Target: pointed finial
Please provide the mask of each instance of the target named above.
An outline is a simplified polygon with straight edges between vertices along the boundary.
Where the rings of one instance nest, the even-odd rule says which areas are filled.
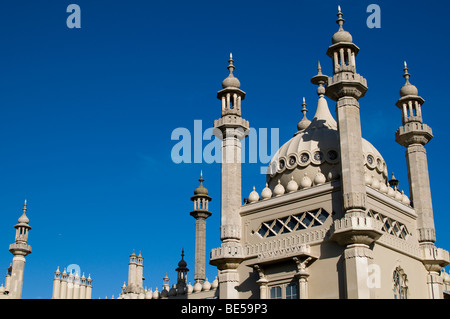
[[[235,66],[233,64],[234,61],[232,57],[232,53],[230,53],[230,58],[228,62],[229,62],[229,66],[227,67],[230,73],[231,76],[233,72],[233,71],[235,68]]]
[[[24,203],[23,212],[25,213],[27,210],[27,200],[25,199]]]
[[[408,73],[408,69],[406,61],[404,61],[404,73],[403,77],[405,78],[407,84],[408,83],[409,83],[410,74]]]
[[[338,15],[337,13],[338,19],[337,18],[336,22],[339,26],[339,30],[343,30],[343,23],[346,21],[342,18],[343,16],[343,14],[342,14],[340,5],[338,5]]]
[[[301,111],[303,114],[304,118],[306,118],[306,113],[309,111],[306,109],[306,105],[307,105],[305,101],[305,97],[303,97],[302,109]]]
[[[328,76],[327,76],[322,73],[322,69],[320,63],[320,61],[318,61],[318,68],[317,66],[318,74],[311,78],[311,83],[312,83],[319,86],[317,90],[317,94],[322,97],[325,93],[325,89],[323,86],[328,80]]]
[[[199,180],[201,185],[202,185],[202,183],[204,180],[202,175],[202,171],[201,169],[200,178]]]
[[[320,70],[322,70],[321,65],[319,60],[318,62],[318,75],[322,75],[322,71]]]

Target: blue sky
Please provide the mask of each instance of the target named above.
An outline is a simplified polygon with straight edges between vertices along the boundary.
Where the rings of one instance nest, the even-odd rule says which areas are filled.
[[[145,286],[160,289],[166,271],[174,284],[182,246],[190,271],[187,279],[194,280],[194,219],[188,214],[192,209],[190,198],[198,184],[199,171],[203,170],[206,185],[213,199],[210,207],[213,214],[207,221],[207,251],[220,245],[220,164],[174,164],[171,158],[172,130],[181,127],[193,130],[195,120],[202,120],[203,128],[211,127],[220,114],[220,102],[215,96],[227,74],[228,55],[232,51],[236,67],[235,73],[247,95],[242,107],[243,116],[255,128],[279,128],[280,146],[291,137],[301,116],[301,99],[305,97],[312,118],[317,100],[316,89],[310,82],[320,59],[324,74],[331,75],[331,61],[325,53],[336,30],[337,4],[341,5],[346,21],[344,28],[352,33],[355,44],[361,48],[357,60],[357,71],[368,79],[369,90],[361,102],[362,135],[382,153],[390,172],[394,171],[402,189],[409,195],[404,148],[394,142],[394,133],[401,124],[401,112],[395,105],[403,82],[403,61],[407,60],[412,82],[426,101],[423,107],[424,122],[433,128],[434,138],[427,146],[438,248],[450,249],[449,218],[447,211],[447,186],[450,175],[447,165],[449,132],[447,122],[449,117],[447,83],[449,73],[448,4],[417,1],[160,1],[15,0],[2,2],[0,13],[0,211],[2,218],[0,235],[0,283],[12,259],[7,246],[14,241],[14,227],[20,215],[24,199],[28,200],[28,215],[32,229],[28,239],[34,250],[27,258],[23,298],[51,298],[54,270],[76,263],[93,278],[93,298],[117,296],[127,276],[129,256],[133,249],[143,253]],[[243,164],[243,198],[256,186],[258,192],[264,187],[265,177],[259,173],[261,164]],[[372,2],[381,7],[381,29],[369,29],[366,25],[367,7]],[[81,6],[81,29],[68,29],[66,8],[71,2]],[[216,274],[215,267],[207,265],[207,277],[211,282]],[[328,101],[334,116],[334,102]]]

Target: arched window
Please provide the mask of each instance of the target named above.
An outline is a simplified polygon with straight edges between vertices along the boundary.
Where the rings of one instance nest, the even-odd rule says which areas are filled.
[[[408,291],[407,282],[407,277],[404,271],[401,267],[397,267],[393,272],[394,296],[395,299],[407,299],[407,289]]]

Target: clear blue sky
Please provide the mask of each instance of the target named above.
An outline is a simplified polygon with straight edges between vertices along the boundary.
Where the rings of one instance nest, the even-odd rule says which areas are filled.
[[[210,207],[213,214],[207,221],[207,251],[220,245],[220,164],[176,164],[171,161],[172,131],[180,126],[193,130],[194,120],[202,120],[205,130],[220,116],[220,102],[215,96],[227,74],[228,55],[232,51],[241,88],[248,94],[242,106],[243,117],[255,128],[280,128],[280,146],[291,137],[301,116],[301,98],[305,97],[312,117],[317,100],[316,89],[310,82],[320,59],[325,74],[331,75],[331,61],[325,53],[336,30],[337,5],[341,4],[346,27],[361,50],[357,58],[357,69],[368,81],[369,90],[361,102],[362,135],[378,149],[400,182],[400,187],[409,193],[404,148],[394,142],[394,133],[401,124],[401,112],[395,105],[403,82],[403,61],[407,60],[412,82],[426,101],[423,107],[424,122],[432,127],[435,137],[427,146],[438,247],[450,249],[448,202],[449,113],[447,80],[450,73],[448,31],[449,4],[445,2],[401,1],[192,1],[18,0],[3,2],[0,11],[0,213],[0,283],[12,259],[7,246],[14,241],[14,230],[24,199],[28,200],[28,215],[32,229],[28,238],[34,252],[27,257],[23,298],[51,298],[54,270],[76,263],[93,278],[93,298],[117,296],[127,276],[129,256],[133,249],[143,251],[145,286],[160,289],[166,271],[174,284],[176,277],[175,269],[183,246],[190,271],[187,279],[194,280],[194,219],[188,214],[192,209],[191,197],[201,169],[213,200]],[[247,196],[254,184],[259,192],[264,187],[265,177],[259,174],[260,164],[244,164],[243,169],[243,197]],[[66,8],[71,2],[81,6],[81,29],[68,29]],[[372,2],[381,6],[381,29],[368,29],[366,8]],[[216,274],[215,267],[207,265],[207,276],[211,282]],[[334,115],[334,102],[328,102]]]

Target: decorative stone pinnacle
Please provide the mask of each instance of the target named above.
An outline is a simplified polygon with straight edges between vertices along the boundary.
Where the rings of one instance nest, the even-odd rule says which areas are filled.
[[[27,210],[27,200],[25,199],[24,203],[23,212],[25,213]]]
[[[406,83],[409,83],[410,74],[408,73],[408,69],[406,61],[404,61],[404,69],[403,69],[405,73],[404,73],[403,77],[406,79]]]
[[[346,21],[342,18],[343,16],[343,15],[341,11],[340,5],[338,5],[338,15],[337,13],[338,19],[337,18],[336,22],[339,26],[339,30],[343,30],[343,23]]]
[[[303,113],[304,117],[306,117],[306,113],[309,111],[306,109],[306,105],[307,105],[305,101],[305,98],[303,97],[302,109],[301,112]]]
[[[232,53],[230,53],[230,59],[228,60],[229,64],[229,66],[227,67],[230,73],[231,76],[233,72],[233,71],[235,68],[235,66],[233,64],[234,61],[232,57]]]

